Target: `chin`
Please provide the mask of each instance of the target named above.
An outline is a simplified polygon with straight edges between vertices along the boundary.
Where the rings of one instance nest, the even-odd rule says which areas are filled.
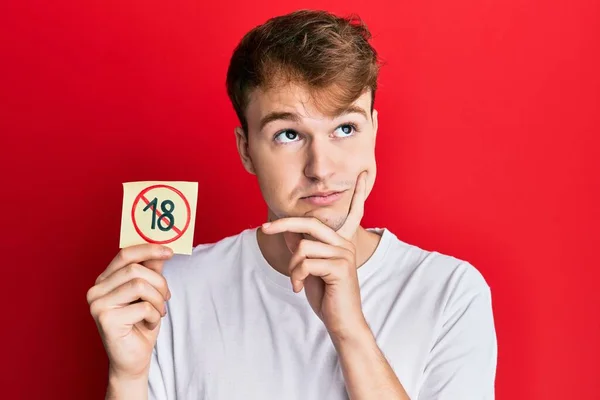
[[[345,222],[347,218],[347,214],[334,210],[324,207],[322,208],[314,209],[304,215],[314,217],[333,230],[336,231],[342,227]]]

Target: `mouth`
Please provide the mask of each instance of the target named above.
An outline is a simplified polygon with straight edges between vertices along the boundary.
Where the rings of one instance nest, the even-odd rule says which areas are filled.
[[[342,197],[342,194],[346,191],[329,191],[327,192],[319,192],[312,194],[314,195],[307,196],[300,199],[314,205],[329,205],[334,203]]]

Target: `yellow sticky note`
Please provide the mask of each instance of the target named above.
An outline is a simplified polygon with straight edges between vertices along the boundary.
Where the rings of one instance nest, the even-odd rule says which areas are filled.
[[[188,255],[192,253],[198,188],[198,182],[170,181],[142,181],[123,183],[123,203],[121,223],[120,248],[146,243],[156,243],[170,247],[176,253]]]

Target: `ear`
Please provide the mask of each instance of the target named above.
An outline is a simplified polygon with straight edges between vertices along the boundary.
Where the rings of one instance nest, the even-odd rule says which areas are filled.
[[[373,126],[374,139],[376,139],[378,128],[378,111],[375,109],[374,109],[372,114]]]
[[[236,127],[234,131],[236,138],[236,142],[239,155],[243,165],[247,172],[254,175],[256,174],[254,168],[249,152],[248,145],[248,139],[246,134],[241,127]]]

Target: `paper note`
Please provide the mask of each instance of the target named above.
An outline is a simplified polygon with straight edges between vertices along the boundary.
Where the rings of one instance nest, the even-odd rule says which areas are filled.
[[[146,243],[156,243],[170,247],[176,253],[188,255],[192,253],[198,188],[198,182],[170,181],[142,181],[122,183],[124,192],[121,223],[120,248]]]

